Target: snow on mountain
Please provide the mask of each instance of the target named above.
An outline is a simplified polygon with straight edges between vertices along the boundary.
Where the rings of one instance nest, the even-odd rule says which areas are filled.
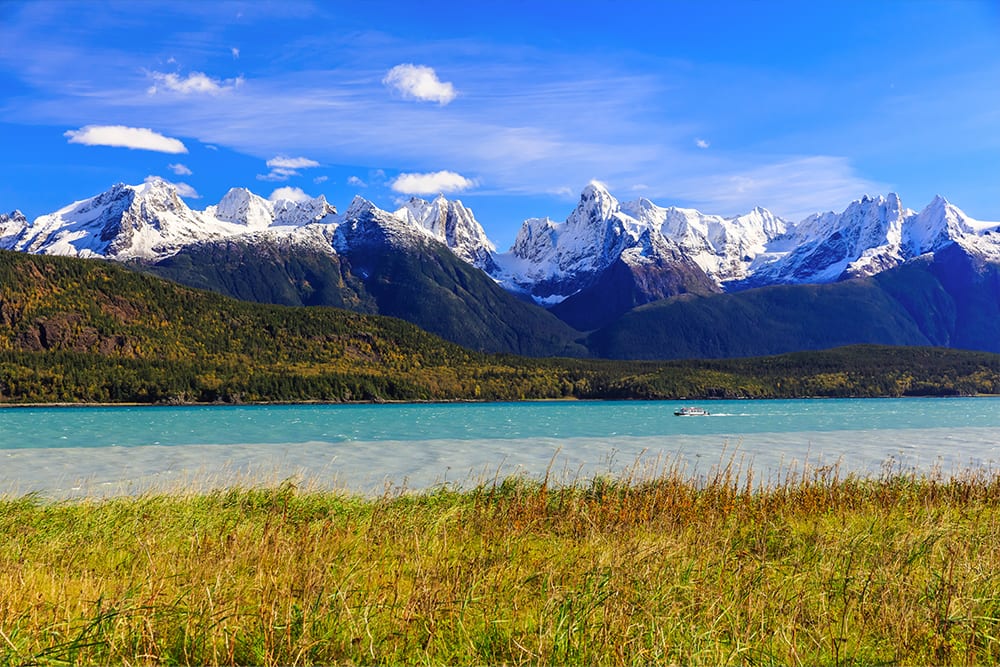
[[[622,204],[622,210],[641,224],[657,231],[664,237],[675,242],[712,278],[720,284],[745,277],[753,258],[765,251],[767,244],[785,233],[788,226],[786,222],[765,209],[758,207],[743,215],[729,218],[704,214],[696,210],[676,207],[662,208],[647,199]]]
[[[76,202],[51,214],[41,216],[24,228],[8,247],[25,252],[90,257],[109,257],[118,259],[145,258],[168,255],[193,242],[233,234],[244,229],[213,218],[207,219],[187,207],[177,194],[176,188],[162,181],[154,180],[138,186],[119,184],[96,197]]]
[[[8,244],[12,244],[17,237],[21,234],[27,226],[28,222],[24,215],[19,210],[15,210],[8,214],[0,214],[0,248],[7,247]]]
[[[404,248],[419,248],[422,243],[441,240],[422,225],[415,224],[414,219],[405,219],[397,214],[380,209],[371,202],[359,196],[356,196],[341,218],[334,238],[333,245],[339,253],[363,247],[379,247],[387,245]]]
[[[491,268],[495,249],[471,211],[458,202],[451,202],[441,197],[430,203],[415,198],[394,215],[357,196],[343,217],[324,197],[270,201],[243,188],[230,189],[219,202],[202,211],[192,210],[180,198],[174,185],[155,179],[138,186],[119,184],[92,198],[79,201],[29,223],[19,212],[0,216],[0,247],[32,253],[155,261],[169,256],[189,245],[239,237],[252,244],[257,239],[286,244],[306,243],[315,246],[324,242],[331,253],[349,237],[360,243],[373,235],[412,243],[433,237],[450,247],[460,258],[484,269]],[[349,225],[338,235],[337,228],[345,222]]]
[[[208,207],[205,212],[209,215],[221,220],[245,226],[249,229],[263,229],[268,227],[274,222],[274,212],[270,202],[244,188],[232,188],[223,197],[217,205]]]
[[[243,225],[248,229],[260,230],[275,226],[301,226],[309,224],[326,224],[335,222],[336,209],[322,196],[298,200],[282,199],[272,202],[261,197],[244,188],[231,188],[218,204],[207,208],[205,214],[225,221]]]
[[[577,207],[562,224],[539,218],[525,220],[510,251],[497,257],[498,269],[494,275],[501,283],[529,293],[540,303],[558,303],[580,289],[584,283],[619,259],[632,264],[656,258],[677,257],[676,261],[692,261],[717,284],[744,277],[754,257],[764,251],[767,243],[785,233],[788,224],[766,210],[758,208],[742,216],[731,218],[703,214],[693,209],[663,208],[645,198],[621,204],[600,183],[592,182],[583,191]]]
[[[645,265],[644,281],[661,280],[669,263],[679,265],[673,275],[693,280],[694,273],[703,272],[716,285],[737,288],[769,284],[826,282],[874,274],[953,243],[993,261],[1000,261],[1000,224],[976,221],[939,196],[918,213],[903,206],[898,195],[861,198],[839,213],[819,213],[793,225],[760,207],[734,218],[705,214],[690,208],[662,207],[645,198],[622,204],[597,181],[584,187],[578,204],[563,223],[537,217],[524,221],[510,250],[500,255],[469,208],[440,196],[431,201],[413,198],[391,213],[358,196],[342,216],[324,197],[269,201],[243,188],[233,188],[217,203],[201,211],[189,209],[172,184],[155,179],[138,186],[119,184],[92,198],[82,200],[29,222],[18,211],[0,215],[0,248],[35,253],[157,261],[192,244],[238,238],[252,244],[257,239],[289,245],[305,243],[339,253],[357,245],[387,242],[415,247],[431,238],[445,244],[461,259],[484,270],[506,288],[530,295],[538,304],[554,305],[592,285],[616,261],[633,268]]]
[[[914,256],[936,251],[953,241],[969,251],[977,252],[995,260],[1000,260],[1000,223],[979,221],[971,218],[958,208],[939,195],[934,198],[923,210],[910,218],[905,229],[904,242],[910,254]]]
[[[328,202],[323,194],[317,197],[300,200],[281,199],[273,202],[273,224],[279,226],[300,226],[314,224],[329,224],[336,223],[336,208]]]
[[[394,215],[414,227],[423,230],[449,247],[459,258],[488,272],[494,268],[494,256],[496,249],[471,211],[458,200],[450,201],[440,194],[436,199],[430,202],[414,197],[407,201]]]
[[[1000,237],[990,232],[998,225],[973,220],[941,197],[937,197],[919,213],[904,207],[897,194],[865,198],[852,202],[842,213],[829,212],[810,216],[793,227],[784,238],[776,239],[749,268],[750,285],[830,282],[846,278],[874,275],[923,254],[934,252],[952,243],[958,243],[967,249],[987,255],[1000,257]]]

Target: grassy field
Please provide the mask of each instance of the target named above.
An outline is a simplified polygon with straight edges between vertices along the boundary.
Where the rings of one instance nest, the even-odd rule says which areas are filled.
[[[1000,479],[982,473],[947,480],[886,472],[880,478],[839,478],[834,469],[821,469],[760,489],[725,472],[698,486],[670,469],[639,479],[595,479],[559,488],[531,480],[509,479],[460,492],[448,489],[371,499],[294,488],[291,483],[268,489],[236,488],[198,495],[170,494],[55,503],[32,497],[0,499],[0,664],[418,664],[925,664],[986,664],[1000,662]]]

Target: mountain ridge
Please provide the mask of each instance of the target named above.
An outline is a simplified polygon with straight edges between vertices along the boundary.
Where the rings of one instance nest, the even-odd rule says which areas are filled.
[[[255,234],[312,244],[329,238],[333,252],[344,251],[347,234],[336,234],[338,226],[358,219],[363,209],[373,213],[381,226],[394,226],[392,234],[434,238],[467,263],[489,274],[499,284],[544,306],[552,306],[598,281],[601,272],[620,260],[630,265],[667,255],[672,262],[696,265],[718,288],[730,291],[771,284],[816,283],[874,274],[954,242],[1000,260],[1000,223],[975,221],[939,195],[919,212],[904,207],[897,194],[861,197],[840,212],[818,213],[791,224],[759,206],[740,216],[723,217],[677,207],[662,207],[645,198],[621,203],[601,184],[593,181],[584,188],[577,206],[562,223],[534,217],[523,222],[511,249],[500,253],[470,209],[441,195],[429,202],[413,196],[394,212],[384,211],[357,195],[343,216],[323,197],[270,201],[240,187],[229,190],[218,203],[200,211],[190,209],[170,183],[154,178],[138,187],[118,184],[94,197],[78,201],[30,222],[17,212],[0,216],[0,247],[32,253],[158,261],[193,244]]]
[[[323,197],[270,201],[240,187],[229,190],[219,203],[198,211],[188,208],[174,186],[155,179],[138,186],[119,185],[30,222],[17,212],[0,216],[0,247],[32,253],[111,259],[180,282],[246,299],[290,305],[328,305],[400,317],[473,350],[535,355],[641,357],[656,355],[728,356],[811,349],[819,344],[884,343],[960,345],[994,350],[993,325],[977,313],[1000,313],[993,275],[1000,262],[999,225],[974,220],[940,196],[918,212],[905,207],[897,195],[859,198],[840,212],[819,213],[792,224],[759,207],[741,216],[721,217],[676,207],[661,207],[646,199],[620,203],[601,183],[590,182],[564,222],[538,217],[525,221],[510,251],[499,253],[470,209],[457,200],[411,198],[392,213],[357,195],[342,215]],[[738,322],[744,313],[754,313],[761,338],[784,341],[779,349],[718,334],[728,318]],[[625,332],[643,322],[678,340],[673,346],[664,336],[640,351],[632,343],[657,337]],[[882,279],[865,287],[818,290],[808,287],[876,277]],[[803,288],[785,292],[780,304],[770,304],[756,289],[778,286]],[[713,315],[697,319],[691,309],[704,297]],[[854,316],[839,301],[849,291],[857,301]],[[769,309],[794,320],[782,322],[764,312]],[[677,322],[658,320],[668,311]],[[718,345],[697,342],[717,338]]]

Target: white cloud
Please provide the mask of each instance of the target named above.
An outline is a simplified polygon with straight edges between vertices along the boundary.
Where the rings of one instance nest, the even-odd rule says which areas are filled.
[[[426,66],[410,64],[401,64],[392,68],[383,79],[381,83],[398,91],[404,98],[422,101],[433,101],[443,105],[450,103],[456,96],[456,92],[452,84],[440,81],[434,69]]]
[[[293,176],[298,176],[301,174],[297,171],[292,169],[276,168],[278,169],[273,169],[267,174],[259,174],[256,176],[257,180],[277,182],[286,181]]]
[[[301,189],[296,187],[282,187],[274,190],[269,197],[269,200],[273,202],[281,200],[288,200],[296,202],[304,202],[313,199]]]
[[[352,175],[347,179],[347,183],[352,186],[365,188],[367,185],[361,178]]]
[[[117,125],[111,126],[88,125],[78,130],[69,130],[63,134],[69,138],[69,143],[74,143],[92,146],[102,146],[123,147],[131,149],[147,150],[174,154],[187,153],[187,148],[180,140],[164,136],[148,128],[140,128]]]
[[[257,180],[277,182],[285,181],[292,177],[302,175],[296,170],[301,169],[321,166],[319,162],[303,157],[296,157],[276,156],[265,163],[272,170],[267,174],[257,174]]]
[[[231,50],[232,55],[233,59],[239,59],[240,55],[240,49],[235,47],[234,46]]]
[[[329,177],[325,175],[322,176],[314,177],[313,182],[316,184],[321,184],[325,182],[329,179]]]
[[[695,141],[696,146],[701,149],[706,149],[710,147],[710,142],[701,138],[697,138]]]
[[[204,94],[215,95],[238,88],[243,85],[244,81],[243,77],[224,80],[212,78],[201,72],[192,72],[186,78],[174,73],[164,73],[153,71],[148,74],[156,82],[146,90],[151,95],[166,91],[178,93],[185,95],[194,94]]]
[[[298,169],[316,167],[320,166],[320,162],[303,157],[290,158],[283,156],[278,156],[267,161],[266,165],[270,168]]]
[[[183,197],[196,199],[200,199],[201,195],[195,190],[195,188],[184,182],[177,182],[173,183],[176,188],[180,196]]]
[[[159,182],[161,181],[167,183],[175,188],[179,196],[191,199],[200,199],[201,195],[189,184],[181,182],[175,182],[167,181],[159,176],[149,175],[144,180],[145,183]]]
[[[182,176],[192,175],[194,173],[188,167],[183,164],[179,163],[173,164],[168,164],[168,168],[172,170],[174,174]]]
[[[402,173],[392,182],[391,186],[394,191],[404,194],[420,195],[460,191],[467,189],[476,185],[475,181],[471,180],[451,171],[440,171],[431,173]]]

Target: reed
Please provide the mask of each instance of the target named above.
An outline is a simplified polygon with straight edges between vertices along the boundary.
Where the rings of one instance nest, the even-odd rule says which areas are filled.
[[[389,492],[377,499],[299,488],[291,481],[268,488],[229,488],[198,494],[177,493],[55,502],[28,495],[0,500],[0,664],[120,663],[125,664],[516,664],[535,663],[640,664],[986,664],[1000,661],[1000,479],[983,471],[953,476],[918,476],[890,470],[875,477],[840,476],[835,467],[807,470],[761,486],[748,471],[727,465],[696,481],[674,468],[553,485],[546,480],[503,478],[466,490],[444,487],[418,494]]]

